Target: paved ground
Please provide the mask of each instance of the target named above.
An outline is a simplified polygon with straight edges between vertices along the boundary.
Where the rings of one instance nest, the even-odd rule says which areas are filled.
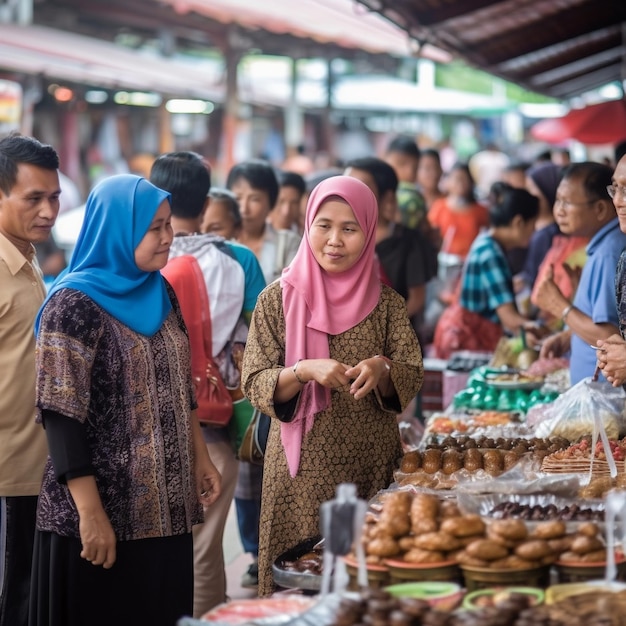
[[[257,596],[255,589],[247,588],[242,588],[240,584],[242,576],[246,571],[252,561],[250,555],[244,553],[239,536],[235,509],[234,504],[231,507],[224,534],[224,539],[223,543],[226,568],[227,584],[227,594],[232,599],[252,598]]]

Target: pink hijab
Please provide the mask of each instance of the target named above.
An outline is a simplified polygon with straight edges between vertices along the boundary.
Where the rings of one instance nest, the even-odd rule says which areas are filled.
[[[375,237],[378,214],[377,201],[370,189],[359,180],[346,176],[334,176],[323,181],[314,188],[307,203],[304,234],[295,257],[283,271],[281,278],[282,299],[286,328],[285,363],[292,364],[299,359],[329,358],[328,335],[338,335],[355,326],[368,316],[378,303],[381,289],[378,262],[375,256]],[[365,234],[365,243],[360,256],[353,266],[342,273],[330,274],[322,269],[316,260],[310,245],[309,234],[315,215],[325,201],[334,196],[342,197],[352,209],[358,222]],[[327,408],[330,402],[330,390],[311,380],[303,386],[297,412],[291,422],[281,424],[281,437],[291,476],[295,477],[299,467],[302,438],[312,429],[315,415]]]

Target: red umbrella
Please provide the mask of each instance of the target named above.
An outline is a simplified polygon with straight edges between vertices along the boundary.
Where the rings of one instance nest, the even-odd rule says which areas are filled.
[[[552,143],[560,143],[568,139],[574,139],[584,144],[614,144],[626,138],[626,101],[623,99],[604,102],[579,109],[572,109],[564,117],[543,120],[535,124],[531,129],[532,136],[537,140]]]

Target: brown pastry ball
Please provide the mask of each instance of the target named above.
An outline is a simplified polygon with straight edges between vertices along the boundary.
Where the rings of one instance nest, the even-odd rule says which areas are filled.
[[[445,554],[441,551],[437,551],[414,548],[403,556],[405,562],[422,563],[436,563],[446,561]]]
[[[458,537],[458,539],[462,546],[465,547],[474,541],[479,539],[483,539],[487,537],[484,535],[486,534],[482,533],[478,535],[473,535],[465,537]]]
[[[450,561],[458,561],[458,558],[461,553],[465,553],[464,548],[460,548],[462,549],[447,552],[445,555],[445,560]]]
[[[412,525],[416,525],[421,520],[425,518],[430,519],[436,519],[439,512],[439,501],[435,496],[421,492],[414,495],[410,510],[410,516]]]
[[[414,537],[411,535],[406,535],[408,536],[401,537],[397,539],[398,544],[402,552],[406,552],[414,548]]]
[[[414,545],[418,548],[435,551],[446,551],[459,549],[461,546],[457,539],[451,535],[444,532],[441,531],[437,532],[425,533],[414,538]]]
[[[557,539],[551,539],[547,541],[552,551],[557,554],[561,554],[570,551],[571,546],[577,535],[567,535]]]
[[[442,531],[459,538],[475,535],[479,535],[485,531],[485,524],[479,515],[467,515],[464,516],[449,518],[442,521],[440,529]]]
[[[541,559],[541,565],[551,565],[555,563],[559,560],[559,556],[561,556],[557,553],[552,553]]]
[[[466,553],[470,556],[486,561],[491,561],[503,558],[508,555],[508,550],[503,546],[489,539],[479,539],[469,544],[465,549]]]
[[[566,551],[562,553],[561,553],[559,557],[559,561],[567,563],[568,562],[579,562],[581,559],[581,555],[575,553],[570,551]]]
[[[538,523],[532,533],[533,538],[550,540],[548,539],[557,539],[563,537],[566,533],[566,526],[565,522],[557,520]]]
[[[463,551],[458,552],[456,558],[459,564],[474,567],[485,568],[489,566],[489,562],[479,558],[469,555],[466,550],[461,550]]]
[[[374,537],[386,536],[394,538],[402,537],[410,532],[411,528],[408,516],[399,516],[392,518],[386,517],[380,520],[370,534]]]
[[[505,452],[503,456],[503,467],[504,471],[509,469],[516,465],[519,461],[521,457],[515,450],[511,450]]]
[[[513,549],[519,544],[521,540],[517,540],[507,539],[493,531],[494,530],[487,526],[486,534],[486,538],[497,543],[502,546],[508,549]]]
[[[583,555],[580,560],[587,563],[602,563],[606,561],[606,549],[600,549],[595,551],[589,552]]]
[[[528,529],[523,520],[515,519],[509,519],[505,520],[494,520],[489,525],[489,529],[493,532],[506,539],[513,540],[524,540],[528,535]]]
[[[586,522],[579,525],[577,529],[577,534],[592,537],[598,536],[599,530],[598,525],[592,522]]]
[[[411,531],[415,536],[420,535],[426,533],[434,532],[438,530],[438,524],[436,520],[432,518],[423,518],[411,524]]]
[[[383,515],[389,514],[391,516],[395,516],[399,514],[408,514],[413,500],[413,495],[408,491],[398,490],[386,493],[383,499]]]
[[[438,449],[429,449],[424,452],[422,463],[422,467],[425,472],[429,474],[433,474],[440,470],[442,466],[442,451]]]
[[[365,560],[366,564],[369,565],[380,565],[384,564],[384,559],[381,557],[373,555],[366,555]]]
[[[400,546],[395,540],[390,537],[379,537],[367,542],[365,548],[367,554],[380,557],[392,557],[398,555],[400,552]]]
[[[422,461],[422,453],[418,450],[412,450],[414,451],[407,452],[402,458],[400,466],[400,470],[405,473],[412,473],[417,471],[421,467]]]
[[[483,468],[483,458],[482,454],[480,450],[476,448],[472,448],[466,450],[464,454],[463,463],[464,469],[470,472],[474,472]]]
[[[581,555],[604,549],[604,544],[598,537],[591,537],[584,535],[580,535],[575,538],[571,546],[570,550],[575,553]]]
[[[450,475],[459,470],[463,467],[461,454],[456,450],[450,449],[444,451],[442,455],[442,470],[444,474]]]
[[[441,518],[457,517],[461,515],[461,513],[455,500],[448,500],[450,499],[441,501],[439,508]]]
[[[487,473],[493,476],[497,476],[502,472],[504,465],[502,452],[499,450],[494,450],[490,449],[483,452],[483,467]]]
[[[536,561],[530,561],[522,558],[516,555],[511,555],[499,560],[490,562],[489,567],[493,569],[516,569],[520,570],[525,569],[532,569],[540,566],[540,562]]]
[[[518,545],[515,549],[515,555],[528,561],[538,561],[553,553],[547,541],[540,539],[535,539],[533,540],[526,541]]]

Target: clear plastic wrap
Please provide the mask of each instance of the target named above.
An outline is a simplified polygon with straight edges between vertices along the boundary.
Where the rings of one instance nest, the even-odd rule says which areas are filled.
[[[626,394],[621,387],[616,388],[607,382],[592,381],[591,378],[585,378],[549,404],[535,406],[528,411],[526,420],[528,425],[535,427],[535,432],[537,437],[560,436],[575,442],[585,435],[594,435],[594,426],[599,419],[609,439],[617,439],[626,435]]]
[[[545,475],[537,471],[537,463],[530,460],[523,460],[508,471],[491,480],[459,482],[456,489],[457,497],[466,494],[473,497],[477,494],[552,494],[572,498],[576,498],[581,485],[580,476],[576,474]]]
[[[486,494],[458,493],[457,502],[462,512],[469,514],[476,514],[489,519],[522,519],[528,524],[556,519],[563,521],[568,525],[568,532],[572,532],[579,523],[589,521],[604,522],[604,515],[605,503],[603,499],[592,499],[575,501],[571,498],[548,493],[520,494],[512,494],[492,493]],[[494,512],[502,509],[502,504],[518,504],[528,508],[530,516],[521,516],[513,515],[509,517]],[[540,507],[544,509],[551,507],[553,513],[546,516],[532,516],[531,508]],[[579,518],[574,516],[579,512],[587,513]]]

